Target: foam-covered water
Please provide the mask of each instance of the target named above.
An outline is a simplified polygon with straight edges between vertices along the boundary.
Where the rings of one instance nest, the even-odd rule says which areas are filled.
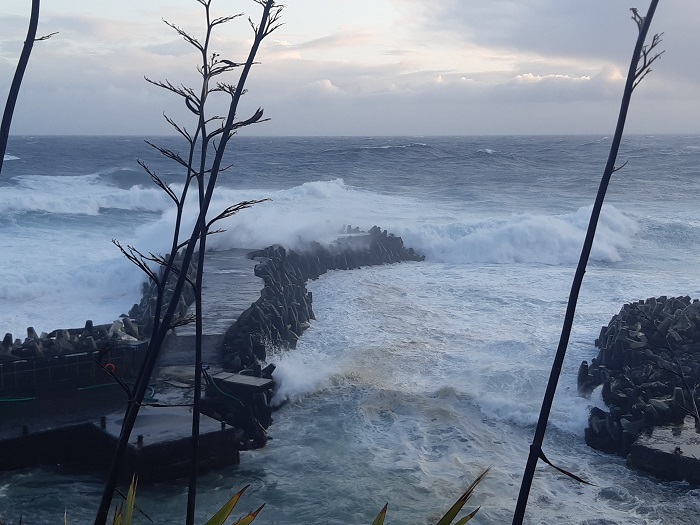
[[[267,501],[262,519],[277,523],[369,523],[387,500],[391,523],[431,523],[445,511],[477,473],[490,464],[493,471],[477,491],[476,504],[483,504],[477,523],[509,524],[565,311],[568,294],[609,143],[608,137],[505,137],[421,138],[236,138],[232,149],[234,168],[223,176],[211,211],[242,200],[272,198],[236,216],[208,243],[212,249],[255,248],[278,242],[292,247],[307,240],[331,240],[342,225],[380,226],[402,236],[407,245],[426,254],[426,261],[326,274],[310,284],[317,318],[294,351],[273,355],[280,387],[271,440],[264,449],[243,454],[241,467],[203,476],[199,509],[203,517],[238,487],[250,483],[245,508]],[[582,435],[591,403],[575,394],[578,363],[595,355],[594,338],[624,302],[660,295],[700,295],[697,274],[700,221],[696,214],[700,175],[700,137],[630,137],[624,143],[619,162],[630,162],[614,176],[600,221],[544,446],[550,460],[591,480],[595,486],[580,486],[544,466],[539,468],[528,506],[532,523],[614,524],[696,523],[700,492],[681,483],[663,483],[625,468],[624,461],[586,448]],[[174,211],[134,163],[140,157],[171,183],[182,183],[176,171],[134,138],[15,138],[7,153],[18,158],[5,165],[0,185],[0,244],[3,248],[0,316],[7,330],[21,335],[28,324],[42,330],[82,324],[86,318],[107,323],[137,300],[140,276],[110,244],[112,237],[150,251],[166,250]],[[100,493],[100,480],[87,475],[47,469],[0,475],[0,518],[15,519],[20,512],[41,522],[58,520],[66,506],[74,523],[89,522]],[[178,521],[184,510],[184,483],[140,488],[140,503],[154,514]],[[51,493],[39,510],[33,502],[38,486]]]

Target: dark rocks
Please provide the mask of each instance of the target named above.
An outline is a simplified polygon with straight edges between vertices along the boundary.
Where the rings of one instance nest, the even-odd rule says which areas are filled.
[[[0,363],[3,362],[66,355],[94,351],[103,348],[139,343],[137,339],[127,335],[124,331],[110,330],[115,324],[109,325],[93,326],[92,321],[88,320],[85,329],[58,329],[48,334],[43,332],[40,337],[32,327],[27,328],[27,338],[23,341],[19,339],[12,341],[12,334],[6,334],[0,346]],[[122,325],[122,321],[116,321],[120,326]]]
[[[86,321],[84,328],[70,329],[59,329],[47,334],[43,333],[39,336],[33,327],[28,327],[26,340],[17,339],[13,341],[12,334],[6,334],[0,346],[0,396],[9,392],[28,391],[59,388],[66,373],[52,371],[64,369],[70,359],[91,363],[89,369],[80,380],[84,382],[95,376],[105,376],[112,381],[99,367],[99,361],[122,347],[143,347],[152,330],[157,298],[157,287],[152,283],[143,283],[144,294],[139,304],[134,306],[128,314],[110,324],[95,326],[91,320]],[[175,314],[175,323],[184,317],[195,296],[190,284],[186,284]],[[177,272],[172,272],[165,288],[164,305],[172,298]],[[193,281],[196,273],[196,262],[189,267],[188,274]],[[135,360],[130,357],[126,369],[133,372]],[[182,255],[177,255],[175,262],[176,266],[182,262]],[[33,370],[32,374],[23,373],[27,370]],[[131,355],[131,350],[126,349],[127,354]]]
[[[618,314],[602,329],[595,343],[599,350],[598,356],[589,364],[584,360],[578,372],[578,388],[582,395],[590,395],[593,389],[602,385],[601,395],[609,410],[592,409],[585,435],[587,444],[593,448],[627,457],[635,446],[640,435],[658,427],[682,423],[687,414],[697,414],[698,398],[694,386],[700,382],[700,302],[689,297],[670,297],[662,296],[624,305]],[[635,466],[642,460],[635,460]]]
[[[250,258],[261,261],[254,268],[255,275],[263,279],[264,285],[259,299],[243,312],[227,332],[223,344],[223,364],[226,369],[236,372],[249,368],[261,361],[265,361],[269,349],[277,347],[294,348],[298,339],[310,325],[309,321],[314,319],[311,293],[306,290],[306,282],[310,279],[315,279],[330,270],[359,268],[363,266],[378,265],[404,261],[420,261],[425,258],[404,247],[402,239],[386,232],[375,226],[365,233],[349,226],[343,230],[347,235],[326,246],[315,242],[298,251],[275,245],[249,254]]]
[[[25,340],[12,340],[12,334],[6,334],[0,346],[0,364],[4,361],[59,356],[84,352],[90,352],[120,345],[137,344],[146,340],[151,334],[157,299],[157,288],[154,282],[143,283],[143,295],[140,303],[133,306],[128,315],[122,315],[120,319],[111,324],[95,326],[91,320],[86,321],[85,327],[78,329],[58,329],[48,334],[42,333],[40,337],[32,326],[27,328],[27,336]],[[194,300],[194,292],[190,284],[186,283],[175,314],[176,322],[185,316],[190,305]],[[179,269],[171,273],[165,288],[164,303],[166,307],[172,296]],[[194,281],[196,276],[196,253],[188,271],[189,280]],[[182,264],[182,251],[175,258],[175,266]],[[165,273],[161,268],[160,277]]]
[[[143,284],[142,297],[138,304],[134,304],[125,317],[130,318],[132,326],[124,330],[130,335],[136,332],[135,338],[146,338],[152,335],[154,320],[158,299],[158,287],[152,280]],[[183,261],[183,250],[177,253],[173,263],[176,270],[170,272],[164,291],[160,317],[162,318],[172,298],[177,279],[182,270],[181,266]],[[195,300],[195,294],[192,286],[189,282],[185,284],[174,315],[174,323],[185,316],[189,307]],[[198,256],[195,251],[187,271],[188,277],[191,282],[196,282]],[[161,267],[159,273],[160,280],[162,280],[166,267]],[[167,261],[169,255],[164,257]]]
[[[263,366],[271,350],[279,347],[292,349],[314,318],[311,293],[306,290],[306,282],[334,269],[349,269],[401,261],[419,261],[424,259],[412,250],[404,248],[402,239],[375,227],[366,233],[348,226],[345,236],[326,246],[314,242],[299,251],[273,246],[251,253],[250,257],[259,261],[254,271],[264,282],[259,299],[242,313],[223,339],[223,364],[226,369],[248,375],[270,384],[275,365]],[[83,328],[57,330],[39,335],[29,326],[24,342],[7,333],[0,344],[0,395],[14,396],[65,388],[78,388],[113,381],[112,372],[122,378],[137,371],[154,325],[158,290],[153,283],[144,283],[142,299],[127,314],[110,324],[95,325],[89,319]],[[206,395],[205,412],[236,427],[234,445],[238,449],[263,447],[267,440],[266,428],[272,423],[271,386],[251,393],[244,389],[227,393],[223,396]],[[195,296],[191,286],[186,283],[175,314],[176,322],[184,317]],[[163,304],[167,305],[173,296],[178,270],[172,273],[165,286]],[[190,280],[195,281],[196,266],[192,264],[188,271]],[[183,257],[177,256],[175,264],[181,264]],[[207,393],[215,387],[210,384]]]

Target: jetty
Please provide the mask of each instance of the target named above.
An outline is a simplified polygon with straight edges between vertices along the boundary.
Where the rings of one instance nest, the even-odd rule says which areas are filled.
[[[267,430],[272,423],[273,365],[267,363],[268,349],[292,349],[314,318],[311,295],[305,284],[330,270],[342,270],[406,261],[421,261],[424,257],[404,247],[402,239],[375,226],[367,232],[348,226],[337,240],[327,246],[315,242],[294,250],[275,245],[258,251],[232,250],[207,254],[203,286],[203,357],[206,388],[202,403],[199,466],[203,469],[239,463],[240,451],[263,447],[268,439]],[[0,350],[0,377],[8,389],[0,388],[0,471],[49,464],[74,463],[101,469],[109,465],[120,432],[127,396],[123,383],[138,369],[147,345],[157,289],[145,283],[141,300],[107,330],[107,326],[93,327],[89,320],[84,329],[58,330],[38,337],[32,328],[23,342],[7,335]],[[168,337],[158,359],[152,389],[140,410],[128,449],[124,473],[138,471],[141,479],[165,480],[188,474],[191,445],[191,406],[194,395],[194,328],[178,326]],[[177,316],[186,316],[195,295],[186,286]]]

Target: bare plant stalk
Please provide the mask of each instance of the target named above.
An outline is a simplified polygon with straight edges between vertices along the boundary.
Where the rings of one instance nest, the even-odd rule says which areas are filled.
[[[538,422],[528,458],[512,523],[516,525],[522,525],[528,498],[538,460],[543,458],[542,445],[557,385],[567,348],[578,298],[592,247],[598,221],[611,176],[616,171],[615,164],[633,91],[642,79],[651,71],[650,66],[662,53],[650,54],[660,42],[660,35],[655,35],[649,47],[644,44],[653,16],[658,4],[658,0],[652,0],[646,16],[642,19],[636,9],[632,9],[633,17],[638,26],[639,33],[632,57],[624,90],[614,137],[593,208],[580,258],[572,285],[559,343],[545,393]]]
[[[258,110],[253,117],[243,121],[235,121],[240,98],[262,40],[279,27],[282,7],[276,5],[275,0],[253,0],[263,8],[260,22],[257,26],[249,19],[254,32],[254,38],[246,61],[240,64],[218,59],[218,55],[207,56],[209,36],[212,28],[236,17],[209,19],[209,6],[212,0],[196,0],[206,8],[208,25],[207,40],[203,44],[173,24],[167,23],[189,42],[203,53],[204,61],[200,72],[203,77],[203,87],[198,97],[192,89],[174,86],[168,82],[151,82],[182,96],[188,109],[198,115],[197,131],[193,137],[167,117],[166,118],[190,143],[188,162],[167,149],[154,146],[164,155],[187,167],[188,177],[184,192],[194,176],[198,179],[200,206],[197,220],[186,243],[178,244],[179,230],[185,195],[179,199],[167,190],[167,186],[148,170],[155,182],[169,194],[179,208],[172,253],[164,265],[164,276],[160,278],[158,289],[158,306],[154,321],[154,327],[147,352],[126,410],[121,432],[95,521],[96,525],[105,524],[118,478],[121,464],[142,402],[160,350],[173,323],[179,299],[188,280],[187,273],[198,245],[200,265],[195,286],[195,297],[201,301],[201,277],[204,240],[212,223],[227,217],[260,201],[247,201],[228,208],[209,223],[206,218],[218,176],[222,169],[222,160],[228,141],[239,127],[261,121],[263,110]],[[208,94],[214,91],[226,92],[231,98],[225,123],[218,116],[208,120],[204,117],[204,103]],[[161,320],[161,304],[168,273],[174,270],[174,258],[178,247],[184,247],[184,252],[173,293]],[[235,86],[219,83],[216,88],[210,88],[209,81],[214,76],[241,66],[242,70]],[[211,167],[205,171],[207,144],[213,137],[219,137],[219,143]],[[199,171],[193,170],[194,152],[198,136],[201,140],[201,154]],[[195,360],[197,364],[195,378],[199,377],[201,369],[201,325],[198,331],[198,354]],[[197,454],[198,424],[198,412],[193,423],[193,454]],[[206,133],[206,123],[212,120],[218,121],[221,127],[210,133]],[[188,505],[188,523],[193,521],[194,505]],[[193,472],[196,477],[196,459],[193,463]],[[190,490],[192,501],[196,491]],[[197,313],[202,313],[200,303]],[[205,173],[209,176],[205,184]]]
[[[0,173],[2,170],[3,162],[9,136],[9,132],[14,111],[24,73],[26,69],[36,35],[38,24],[40,8],[40,0],[32,0],[32,6],[28,31],[11,86],[6,103],[0,128]]]

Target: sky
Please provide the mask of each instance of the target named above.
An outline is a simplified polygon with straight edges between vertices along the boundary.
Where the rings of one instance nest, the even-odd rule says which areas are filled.
[[[288,0],[283,13],[283,25],[262,43],[238,116],[245,117],[261,106],[270,121],[243,130],[248,135],[406,135],[613,134],[623,86],[638,31],[631,17],[627,0]],[[143,77],[196,87],[198,56],[188,44],[163,22],[163,18],[198,36],[204,32],[204,10],[196,0],[44,0],[42,7],[38,35],[59,32],[50,39],[35,43],[10,132],[17,135],[53,134],[160,135],[174,132],[163,119],[164,112],[186,127],[195,123],[179,98],[146,82]],[[663,33],[661,48],[665,52],[635,92],[626,131],[645,134],[700,134],[699,2],[695,0],[660,1],[650,32]],[[0,7],[0,100],[5,100],[27,30],[31,0],[2,0]],[[215,30],[213,48],[225,59],[243,61],[253,36],[245,17],[259,18],[260,6],[251,0],[212,0],[214,15],[247,14]],[[636,5],[645,14],[648,0]]]

